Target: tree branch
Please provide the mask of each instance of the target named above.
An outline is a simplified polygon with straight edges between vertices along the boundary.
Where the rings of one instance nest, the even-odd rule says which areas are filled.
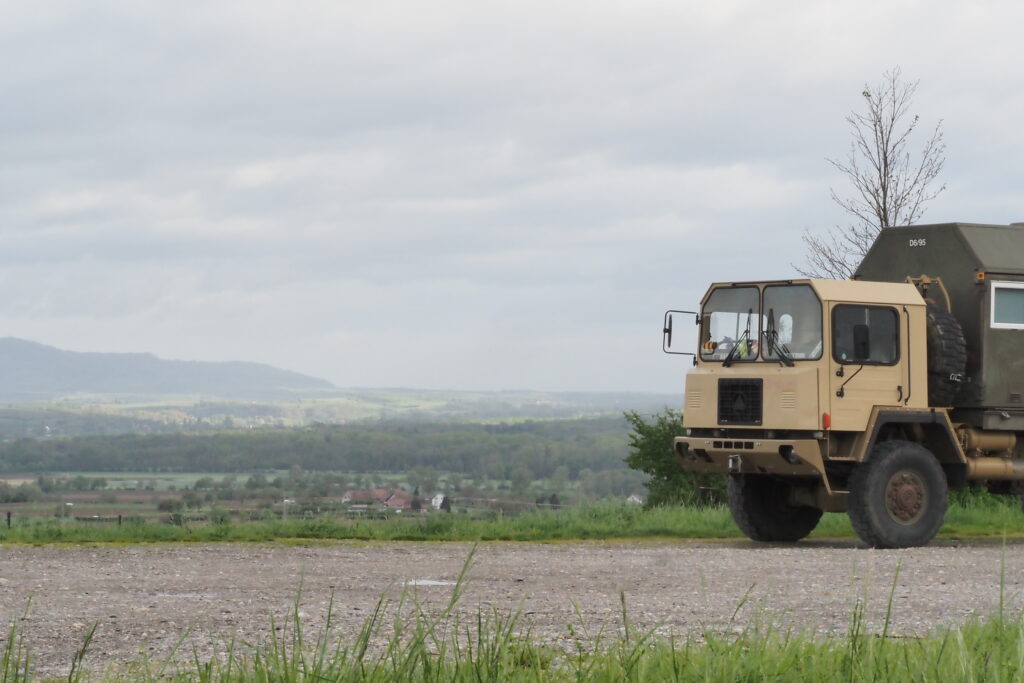
[[[816,234],[806,229],[802,237],[806,250],[806,265],[794,267],[803,275],[813,277],[850,278],[881,230],[917,222],[923,214],[925,205],[945,190],[946,184],[934,185],[945,164],[945,143],[940,119],[915,160],[909,149],[920,121],[919,116],[909,114],[919,81],[904,82],[899,66],[884,73],[881,82],[874,86],[865,85],[862,93],[867,111],[850,113],[846,118],[852,136],[846,160],[827,158],[828,163],[846,176],[852,187],[849,195],[844,196],[831,189],[830,198],[855,221],[846,227],[835,226],[824,234]]]

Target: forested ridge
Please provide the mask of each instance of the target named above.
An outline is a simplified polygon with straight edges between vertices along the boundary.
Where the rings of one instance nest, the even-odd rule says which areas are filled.
[[[380,471],[400,472],[417,467],[433,467],[437,470],[498,479],[508,478],[512,469],[525,466],[537,478],[549,477],[562,465],[573,479],[583,470],[626,469],[628,423],[621,417],[483,424],[442,422],[383,422],[353,425],[322,425],[293,429],[232,431],[213,434],[98,435],[71,438],[21,439],[0,443],[0,473],[87,472],[239,472],[300,467],[306,470],[365,472]]]
[[[328,390],[334,387],[327,381],[263,364],[242,362],[211,362],[166,360],[147,353],[100,353],[68,351],[21,339],[0,338],[0,375],[5,379],[0,386],[0,396],[5,400],[36,400],[78,392],[95,393],[140,393],[157,394],[198,393],[247,397],[288,395],[296,391]]]

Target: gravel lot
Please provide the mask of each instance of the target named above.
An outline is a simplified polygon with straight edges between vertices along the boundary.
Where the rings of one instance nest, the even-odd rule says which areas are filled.
[[[658,627],[662,632],[698,636],[705,629],[738,630],[753,619],[768,617],[785,626],[825,633],[845,633],[856,601],[867,596],[869,622],[876,629],[882,621],[897,567],[893,632],[910,636],[996,611],[1000,597],[1000,566],[1005,564],[1004,599],[1010,609],[1019,610],[1024,569],[1024,544],[950,543],[899,551],[868,550],[851,543],[804,542],[795,546],[767,546],[744,542],[695,543],[681,542],[602,542],[543,544],[491,543],[479,545],[470,573],[470,583],[458,610],[472,616],[480,609],[523,610],[522,624],[553,643],[569,643],[567,624],[580,624],[574,601],[590,630],[619,629],[620,593],[624,593],[630,619],[640,627]],[[271,615],[280,623],[293,607],[301,586],[300,614],[312,634],[322,625],[332,593],[341,634],[355,633],[382,594],[397,596],[405,582],[413,582],[422,602],[441,608],[471,547],[461,543],[340,543],[305,547],[231,544],[106,547],[0,547],[0,618],[22,624],[39,675],[63,675],[90,625],[99,624],[85,663],[98,672],[117,662],[165,656],[184,633],[189,635],[183,654],[191,655],[193,645],[202,657],[224,652],[228,641],[261,642],[269,636]]]

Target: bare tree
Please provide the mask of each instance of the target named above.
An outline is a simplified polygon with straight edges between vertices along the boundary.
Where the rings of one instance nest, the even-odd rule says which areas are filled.
[[[846,118],[853,135],[849,152],[845,160],[827,159],[830,164],[847,176],[852,186],[850,196],[841,196],[832,188],[830,197],[854,220],[847,228],[837,226],[822,236],[806,230],[802,238],[806,248],[806,266],[793,266],[804,276],[840,279],[850,278],[880,231],[889,227],[914,224],[924,213],[924,205],[943,191],[946,185],[933,186],[943,167],[945,146],[940,119],[916,157],[910,151],[911,140],[919,124],[919,115],[908,115],[919,81],[905,82],[898,66],[884,73],[882,81],[874,87],[866,85],[862,93],[866,108],[864,112],[851,112]]]

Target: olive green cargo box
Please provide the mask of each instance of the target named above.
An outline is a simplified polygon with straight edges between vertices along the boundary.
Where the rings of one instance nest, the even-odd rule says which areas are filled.
[[[961,389],[955,402],[954,419],[989,429],[1024,429],[1024,227],[959,223],[886,228],[876,240],[856,272],[855,279],[896,282],[923,275],[940,278],[948,292],[950,309],[962,326],[967,350],[967,366]],[[945,308],[945,296],[934,286],[927,297]]]

